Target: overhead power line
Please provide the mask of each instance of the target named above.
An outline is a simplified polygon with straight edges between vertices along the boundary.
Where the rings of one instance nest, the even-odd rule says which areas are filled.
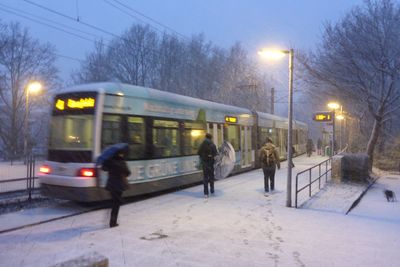
[[[68,59],[79,62],[80,63],[84,63],[85,61],[80,59],[64,55],[56,53],[55,54],[56,56]]]
[[[152,18],[139,11],[134,9],[118,0],[112,0],[121,6],[141,16],[158,25],[168,30],[178,36],[186,40],[187,40],[191,39],[180,33],[174,29]],[[121,10],[121,12],[123,12],[127,14],[140,20],[137,16],[133,16],[133,15],[129,13],[129,14],[124,11]],[[110,0],[103,0],[106,2],[111,5]]]
[[[81,24],[96,30],[107,34],[112,36],[118,38],[118,35],[115,34],[98,27],[88,23],[83,22],[82,20],[78,20],[73,17],[67,15],[62,13],[46,7],[42,5],[35,3],[29,0],[22,0],[30,4],[35,6],[46,10],[50,12],[58,15],[63,17]]]
[[[22,0],[32,5],[40,8],[57,15],[66,18],[75,22],[75,23],[79,23],[91,28],[102,32],[112,36],[125,42],[129,42],[131,41],[127,39],[110,32],[105,30],[101,28],[88,23],[84,22],[81,20],[76,20],[75,18],[55,10],[49,8],[39,4],[33,2],[29,0]],[[194,64],[190,63],[189,62],[189,67],[190,67],[195,70],[196,70],[200,69],[205,70],[205,68],[201,66],[195,66]],[[160,57],[160,51],[158,51],[150,47],[149,51],[155,55]],[[110,49],[114,48],[106,44],[104,45]],[[200,82],[205,83],[205,80]]]
[[[5,5],[0,3],[0,5],[5,9],[1,9],[4,11],[24,18],[38,23],[47,26],[60,30],[64,31],[64,29],[56,28],[54,24],[64,28],[82,33],[88,35],[90,35],[96,38],[101,39],[102,37],[89,32],[80,30],[81,29],[76,28],[45,18],[43,18],[34,14],[15,8]],[[79,38],[84,38],[86,37],[79,36]],[[66,33],[71,34],[71,31]],[[93,40],[86,39],[86,40],[93,41]],[[47,24],[50,23],[52,24]],[[74,34],[76,37],[75,33]]]
[[[57,15],[67,19],[86,26],[101,32],[128,43],[130,42],[130,40],[103,29],[94,25],[87,23],[58,11],[52,9],[42,5],[36,3],[29,0],[22,0],[25,2],[34,6],[45,10],[49,12]],[[196,71],[201,70],[206,70],[205,67],[189,62],[188,61],[188,66],[194,70]],[[159,56],[161,55],[160,51],[155,50],[154,48],[147,49],[154,55]],[[105,44],[102,44],[106,47],[112,50],[114,50],[114,48],[109,45]],[[197,79],[197,82],[204,84],[206,84],[206,81]],[[115,1],[118,3],[125,6],[133,11],[134,10],[118,1]],[[170,29],[177,33],[176,31],[171,28]],[[47,24],[46,26],[47,26],[51,27],[52,26]],[[65,30],[60,29],[60,30],[65,32]],[[182,37],[184,35],[178,34]],[[91,40],[89,40],[93,42],[95,41]],[[76,34],[70,33],[74,35]],[[151,19],[150,17],[147,18]],[[186,38],[187,40],[187,37],[183,37]],[[85,38],[88,40],[90,39]],[[162,25],[161,22],[160,25]]]

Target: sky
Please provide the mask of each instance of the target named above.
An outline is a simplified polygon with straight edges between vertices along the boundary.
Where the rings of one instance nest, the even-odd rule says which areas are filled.
[[[118,35],[125,31],[133,24],[144,24],[149,23],[153,28],[161,32],[165,31],[177,34],[183,38],[187,38],[195,34],[203,33],[207,40],[218,46],[227,48],[240,41],[250,54],[257,56],[257,51],[263,47],[273,46],[287,48],[313,49],[319,40],[323,29],[323,23],[330,21],[334,22],[342,17],[355,5],[361,4],[363,0],[281,0],[277,1],[263,0],[114,0],[0,0],[0,18],[2,23],[19,22],[29,29],[32,36],[44,42],[49,42],[55,46],[58,54],[63,56],[56,62],[61,71],[61,78],[68,81],[70,72],[79,68],[79,63],[93,48],[93,40],[101,38],[108,41],[112,38],[111,34]],[[58,23],[74,28],[85,33],[65,28],[62,32],[51,27],[61,27]],[[84,26],[89,24],[101,30],[96,30],[92,27]],[[76,35],[70,35],[64,31],[72,32]],[[85,39],[78,38],[76,33]]]
[[[215,182],[215,194],[204,200],[202,185],[196,186],[123,205],[119,214],[119,227],[108,228],[109,210],[103,209],[0,234],[0,266],[50,266],[83,255],[95,252],[108,258],[111,266],[185,266],[189,267],[206,266],[235,266],[239,267],[258,266],[298,266],[317,267],[324,266],[351,267],[355,266],[372,267],[381,266],[390,267],[399,266],[400,228],[400,202],[387,202],[382,192],[386,188],[391,189],[400,197],[400,173],[381,173],[379,178],[369,189],[356,207],[348,215],[344,214],[367,186],[360,184],[330,184],[315,197],[307,208],[297,209],[285,207],[287,163],[283,162],[280,170],[276,172],[276,192],[265,197],[263,193],[262,169],[250,171]],[[59,217],[83,210],[70,205],[61,205],[19,211],[0,215],[0,230],[10,229],[14,227]],[[324,159],[314,154],[311,158],[305,156],[295,157],[295,171],[303,170]]]

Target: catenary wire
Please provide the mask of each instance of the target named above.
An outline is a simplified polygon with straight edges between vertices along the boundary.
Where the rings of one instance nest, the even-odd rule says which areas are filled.
[[[141,12],[140,12],[125,4],[118,0],[111,0],[119,4],[125,8],[128,9],[133,12],[140,15],[141,16],[168,30],[181,37],[186,40],[191,40],[188,37],[180,33],[174,29],[146,15]],[[110,1],[108,0],[103,0],[106,1]]]

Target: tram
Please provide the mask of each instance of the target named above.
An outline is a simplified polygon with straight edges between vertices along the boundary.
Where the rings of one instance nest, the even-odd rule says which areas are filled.
[[[214,142],[218,148],[225,140],[231,143],[235,150],[236,158],[233,174],[261,167],[256,153],[268,136],[278,147],[281,160],[286,159],[286,149],[288,122],[286,118],[264,113],[148,88],[119,83],[93,83],[71,87],[54,97],[50,127],[47,159],[40,169],[39,178],[42,194],[51,197],[86,202],[104,200],[110,197],[105,188],[107,173],[97,169],[95,165],[96,159],[107,146],[123,142],[129,144],[129,153],[125,159],[132,173],[128,178],[130,188],[124,192],[124,196],[134,196],[157,192],[200,182],[202,178],[197,150],[207,132],[212,133]],[[307,125],[301,122],[293,121],[293,144],[298,155],[304,153],[308,130]]]

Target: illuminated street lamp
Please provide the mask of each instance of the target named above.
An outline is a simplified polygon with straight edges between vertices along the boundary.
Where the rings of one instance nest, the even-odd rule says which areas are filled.
[[[333,110],[332,115],[332,137],[331,152],[331,156],[335,155],[335,145],[336,141],[335,136],[335,124],[336,114],[335,114],[337,109],[342,109],[342,107],[339,103],[333,102],[331,102],[327,104],[328,108],[329,108]]]
[[[29,108],[29,94],[32,93],[37,93],[42,89],[42,85],[40,82],[34,81],[28,84],[25,89],[26,98],[25,111],[25,123],[24,128],[25,132],[24,137],[24,153],[25,157],[27,156],[27,152],[28,146],[27,141],[28,143],[28,134],[29,130],[28,126]]]
[[[287,160],[288,164],[287,183],[287,193],[286,206],[291,208],[291,199],[292,177],[292,130],[293,108],[293,71],[294,51],[293,49],[287,50],[278,50],[264,49],[260,51],[259,50],[258,54],[263,57],[269,59],[278,59],[283,58],[287,53],[289,56],[289,79],[288,112],[288,128],[287,151]]]

